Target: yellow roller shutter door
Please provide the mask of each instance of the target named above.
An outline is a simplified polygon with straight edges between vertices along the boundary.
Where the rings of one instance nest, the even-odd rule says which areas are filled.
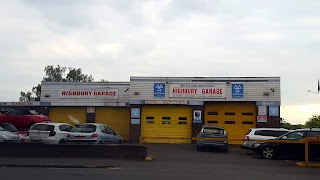
[[[96,123],[100,123],[109,125],[113,129],[122,136],[123,140],[127,141],[129,140],[130,112],[130,108],[124,107],[96,107]]]
[[[80,123],[85,123],[86,121],[86,107],[50,107],[49,112],[49,117],[53,122],[68,123],[72,125],[74,125],[78,122],[77,121]]]
[[[144,139],[144,142],[151,143],[191,143],[191,140],[182,138],[190,138],[192,129],[192,111],[191,107],[185,106],[150,105],[150,106],[142,106],[141,127],[141,134]]]
[[[254,103],[250,104],[246,103],[236,103],[232,104],[207,104],[205,107],[205,125],[212,125],[221,126],[225,128],[228,134],[228,139],[240,139],[236,141],[229,141],[229,144],[240,144],[244,143],[241,140],[250,128],[256,127],[256,106]]]

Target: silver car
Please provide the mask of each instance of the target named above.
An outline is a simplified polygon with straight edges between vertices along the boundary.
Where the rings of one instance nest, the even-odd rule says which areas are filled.
[[[17,142],[21,141],[21,139],[19,135],[17,135],[5,130],[4,128],[0,127],[0,142]]]
[[[87,123],[83,124],[77,125],[71,131],[68,135],[67,139],[67,143],[78,144],[122,144],[123,142],[122,137],[118,134],[110,127],[104,124],[94,123]]]

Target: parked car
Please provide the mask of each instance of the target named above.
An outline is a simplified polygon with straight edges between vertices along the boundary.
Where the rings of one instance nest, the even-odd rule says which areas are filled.
[[[303,143],[282,143],[262,142],[258,142],[254,144],[253,145],[253,151],[255,155],[260,155],[264,157],[264,158],[271,159],[275,157],[288,157],[303,158],[305,154],[305,144]],[[291,140],[301,140],[307,137],[320,137],[320,129],[298,129],[300,130],[295,130],[282,135],[275,139],[278,140],[284,140],[282,141]],[[310,159],[316,158],[320,158],[320,144],[309,144],[309,155]]]
[[[219,126],[203,126],[197,136],[199,138],[227,138],[227,134],[224,128]],[[197,139],[196,144],[197,151],[199,151],[203,148],[217,148],[221,149],[225,152],[228,152],[228,141],[224,140],[219,141],[205,140],[198,140]]]
[[[7,131],[11,132],[12,133],[20,136],[21,140],[22,140],[26,139],[27,133],[27,131],[18,131],[16,127],[12,124],[10,123],[0,123],[0,127],[1,127]]]
[[[43,115],[39,115],[35,110],[31,109],[14,109],[4,114],[0,114],[0,123],[10,123],[14,125],[17,129],[22,130],[29,129],[32,125],[36,123],[48,122],[52,121],[49,118],[49,117]]]
[[[256,141],[257,140],[265,140],[274,139],[290,131],[290,130],[283,128],[251,128],[245,135],[243,141],[244,139],[244,143],[241,146],[242,149],[252,150],[252,146]]]
[[[65,123],[37,123],[32,126],[28,132],[29,141],[30,140],[33,142],[39,142],[49,144],[64,144],[67,140],[67,136],[69,133],[73,128],[73,126],[69,124]]]
[[[76,125],[71,131],[68,136],[68,143],[74,143],[78,144],[82,143],[91,144],[120,144],[124,143],[122,137],[118,134],[110,127],[108,125],[96,123],[86,123],[84,124]]]
[[[18,142],[22,139],[19,138],[21,137],[15,134],[5,130],[4,128],[0,127],[0,142]]]

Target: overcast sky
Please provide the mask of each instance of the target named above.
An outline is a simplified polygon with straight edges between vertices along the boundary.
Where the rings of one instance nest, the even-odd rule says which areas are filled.
[[[95,80],[106,79],[110,81],[129,81],[129,76],[208,76],[215,77],[238,76],[252,77],[261,76],[274,76],[281,77],[281,89],[282,101],[281,116],[287,121],[294,123],[303,123],[314,114],[320,114],[320,95],[309,93],[308,90],[317,91],[317,82],[320,77],[320,1],[314,0],[201,0],[160,0],[156,1],[148,0],[47,0],[2,0],[0,4],[0,101],[18,101],[20,91],[29,91],[42,80],[44,67],[48,65],[54,65],[71,66],[82,69],[85,74],[92,74]]]

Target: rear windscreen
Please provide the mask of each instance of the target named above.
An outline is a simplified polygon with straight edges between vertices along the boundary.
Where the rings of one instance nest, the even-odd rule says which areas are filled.
[[[75,132],[88,133],[92,133],[96,131],[96,126],[94,125],[79,125],[72,130],[71,131],[71,132]]]
[[[53,131],[54,130],[54,126],[53,125],[43,124],[36,124],[32,126],[31,130],[47,131]]]
[[[203,131],[203,133],[218,134],[224,134],[224,130],[216,128],[204,128]]]
[[[288,131],[271,130],[270,130],[259,130],[255,132],[254,135],[266,136],[277,137],[278,137],[288,132]]]
[[[0,126],[6,130],[12,132],[17,132],[17,129],[11,124],[1,124]]]
[[[248,135],[252,130],[251,128],[245,135]]]

